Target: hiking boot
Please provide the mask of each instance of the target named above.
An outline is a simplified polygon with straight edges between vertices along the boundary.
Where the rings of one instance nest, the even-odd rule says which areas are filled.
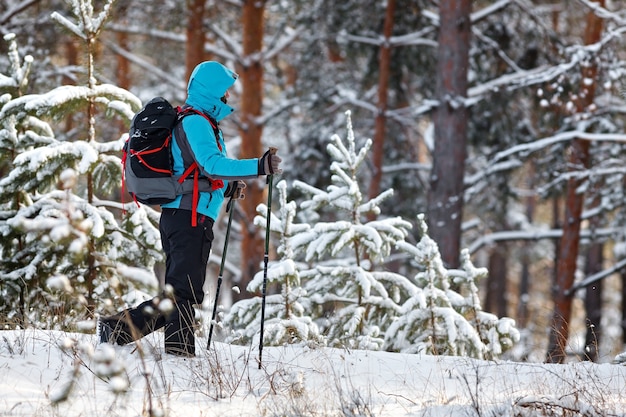
[[[195,357],[195,338],[194,334],[195,330],[195,311],[190,301],[182,301],[175,304],[177,306],[168,318],[168,322],[165,326],[164,335],[165,352],[171,354],[179,356],[191,357]]]
[[[98,326],[99,343],[106,343],[124,345],[134,341],[130,331],[128,331],[128,326],[124,322],[113,317],[108,318],[103,318],[99,319]]]
[[[128,344],[164,326],[165,324],[165,316],[159,313],[158,304],[161,298],[155,297],[154,299],[146,301],[134,308],[130,308],[108,317],[101,317],[98,322],[98,332],[100,343],[109,343],[123,345]]]
[[[112,337],[113,330],[110,324],[106,322],[101,319],[98,320],[97,336],[100,344],[104,343],[108,343],[111,341]]]

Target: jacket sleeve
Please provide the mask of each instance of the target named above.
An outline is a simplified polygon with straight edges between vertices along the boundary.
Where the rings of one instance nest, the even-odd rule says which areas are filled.
[[[209,122],[200,115],[192,115],[183,119],[183,128],[192,154],[204,174],[213,179],[234,180],[243,180],[259,177],[259,158],[245,159],[232,159],[227,157],[225,149],[222,142],[223,152],[218,147],[213,129]]]

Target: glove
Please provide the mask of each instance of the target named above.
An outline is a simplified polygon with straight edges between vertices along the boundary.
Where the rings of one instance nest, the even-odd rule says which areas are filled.
[[[269,175],[277,173],[282,173],[282,169],[279,168],[279,165],[283,160],[275,154],[270,154],[269,149],[259,160],[259,175]]]
[[[225,192],[224,196],[229,197],[234,200],[237,199],[244,199],[245,197],[243,191],[246,187],[245,182],[236,180],[234,181],[229,181],[228,186]]]

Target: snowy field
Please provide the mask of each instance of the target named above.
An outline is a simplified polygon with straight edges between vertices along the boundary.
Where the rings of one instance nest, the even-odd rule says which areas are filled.
[[[208,353],[204,348],[207,339],[197,339],[199,355],[195,358],[184,359],[162,354],[162,332],[143,338],[141,344],[122,347],[96,344],[95,335],[24,330],[0,332],[0,416],[162,416],[181,417],[204,416],[238,417],[251,416],[567,416],[626,416],[626,368],[620,365],[583,363],[563,365],[531,364],[502,361],[492,362],[456,357],[441,357],[367,351],[356,351],[302,346],[264,347],[260,370],[258,346],[246,347],[216,343]]]

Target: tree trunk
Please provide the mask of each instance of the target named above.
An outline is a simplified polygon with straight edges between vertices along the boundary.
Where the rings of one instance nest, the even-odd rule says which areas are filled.
[[[530,267],[532,262],[530,257],[531,249],[531,245],[525,241],[521,256],[521,265],[522,269],[520,278],[519,293],[517,311],[517,323],[519,327],[523,329],[527,326],[528,314],[528,302],[530,287]],[[534,218],[536,205],[536,195],[531,195],[526,198],[526,216],[528,224],[532,224]],[[532,190],[535,189],[535,167],[532,163],[529,168],[528,178],[527,176],[528,183],[527,187]]]
[[[622,338],[622,344],[626,346],[626,267],[620,271],[621,282],[622,284],[621,298],[622,302],[621,309],[621,316],[622,318],[621,322]]]
[[[384,147],[386,131],[386,112],[388,104],[388,90],[390,74],[391,60],[391,47],[388,41],[392,35],[394,22],[395,0],[387,0],[387,5],[383,33],[384,41],[380,48],[379,55],[378,103],[378,111],[375,118],[375,127],[372,151],[373,171],[373,176],[370,184],[369,193],[369,198],[372,199],[378,196],[380,192],[380,185],[382,177],[383,159],[385,151]]]
[[[447,267],[454,268],[459,266],[461,226],[463,214],[464,172],[466,156],[468,110],[465,104],[467,89],[468,55],[471,29],[471,0],[442,0],[439,5],[440,19],[436,95],[439,104],[434,112],[435,140],[428,204],[428,218],[430,235],[438,244],[441,249],[442,258]]]
[[[568,181],[563,228],[563,233],[560,243],[553,296],[555,305],[551,322],[547,361],[553,363],[563,363],[566,355],[566,346],[569,335],[569,322],[571,317],[572,295],[566,291],[573,286],[578,254],[581,217],[584,195],[578,193],[578,189],[581,180],[571,179]],[[589,156],[589,141],[574,140],[571,147],[568,164],[574,169],[587,167]]]
[[[241,158],[252,158],[261,156],[266,151],[262,147],[261,140],[263,126],[257,121],[262,112],[263,88],[263,69],[260,54],[263,45],[264,27],[264,15],[265,1],[253,0],[246,0],[243,4],[242,26],[243,38],[243,67],[239,70],[242,87],[242,92],[240,112]],[[241,293],[234,295],[234,302],[250,297],[245,290],[248,284],[259,269],[264,254],[264,244],[258,228],[253,224],[257,206],[264,201],[265,182],[257,181],[249,186],[246,191],[246,199],[239,201],[245,215],[241,222],[242,240],[241,258],[242,266],[242,275],[239,285]]]
[[[204,47],[206,36],[203,24],[205,9],[205,0],[187,0],[188,18],[186,32],[186,54],[185,58],[186,70],[186,78],[189,79],[193,70],[197,65],[205,60]]]
[[[596,362],[598,359],[601,334],[602,302],[602,296],[603,280],[600,280],[585,288],[585,307],[587,314],[586,324],[587,328],[584,355],[586,360]],[[602,270],[603,256],[603,247],[602,243],[592,243],[588,250],[586,262],[585,275],[590,276]]]
[[[130,63],[128,59],[122,54],[116,54],[116,60],[117,64],[116,69],[116,78],[117,82],[116,85],[121,88],[128,90],[130,90],[131,84],[131,80]],[[128,33],[124,32],[117,32],[116,36],[118,44],[123,50],[129,50]]]
[[[77,45],[73,39],[68,39],[65,43],[65,51],[66,61],[68,66],[76,66],[80,65],[79,58],[79,51]],[[74,120],[72,115],[68,115],[65,119],[65,131],[71,131],[74,126]],[[65,74],[62,79],[64,85],[75,85],[75,80]]]
[[[572,295],[567,292],[573,285],[579,246],[579,237],[584,195],[578,191],[583,180],[573,177],[568,180],[567,186],[563,227],[563,234],[561,239],[557,267],[556,279],[554,287],[554,309],[552,318],[547,356],[547,362],[556,363],[563,363],[565,359],[572,305]],[[595,91],[595,83],[597,68],[594,64],[583,68],[583,82],[581,86],[580,100],[577,104],[577,111],[582,112],[593,102]],[[589,165],[589,141],[575,139],[572,143],[568,152],[568,165],[572,171],[585,170]],[[587,24],[583,42],[587,45],[599,42],[602,29],[602,19],[592,11],[587,15]],[[604,8],[604,0],[598,0],[599,5]],[[589,85],[586,80],[593,80]]]
[[[508,249],[506,244],[498,244],[491,253],[489,260],[489,275],[487,283],[487,295],[485,304],[486,310],[495,314],[500,317],[507,316],[507,296],[508,292],[507,285],[507,263]]]
[[[587,328],[585,342],[585,347],[584,356],[586,360],[597,362],[599,355],[599,348],[600,338],[602,331],[601,327],[602,311],[602,296],[603,280],[600,280],[595,283],[586,287],[585,292],[585,310],[587,314],[586,323]],[[585,267],[585,276],[591,276],[602,271],[604,258],[603,254],[604,246],[600,241],[596,242],[592,241],[587,249]],[[593,230],[597,230],[601,225],[601,220],[599,216],[595,216],[589,220],[589,227]],[[601,199],[598,187],[597,185],[594,190],[595,197],[591,209],[599,208],[601,204]]]

